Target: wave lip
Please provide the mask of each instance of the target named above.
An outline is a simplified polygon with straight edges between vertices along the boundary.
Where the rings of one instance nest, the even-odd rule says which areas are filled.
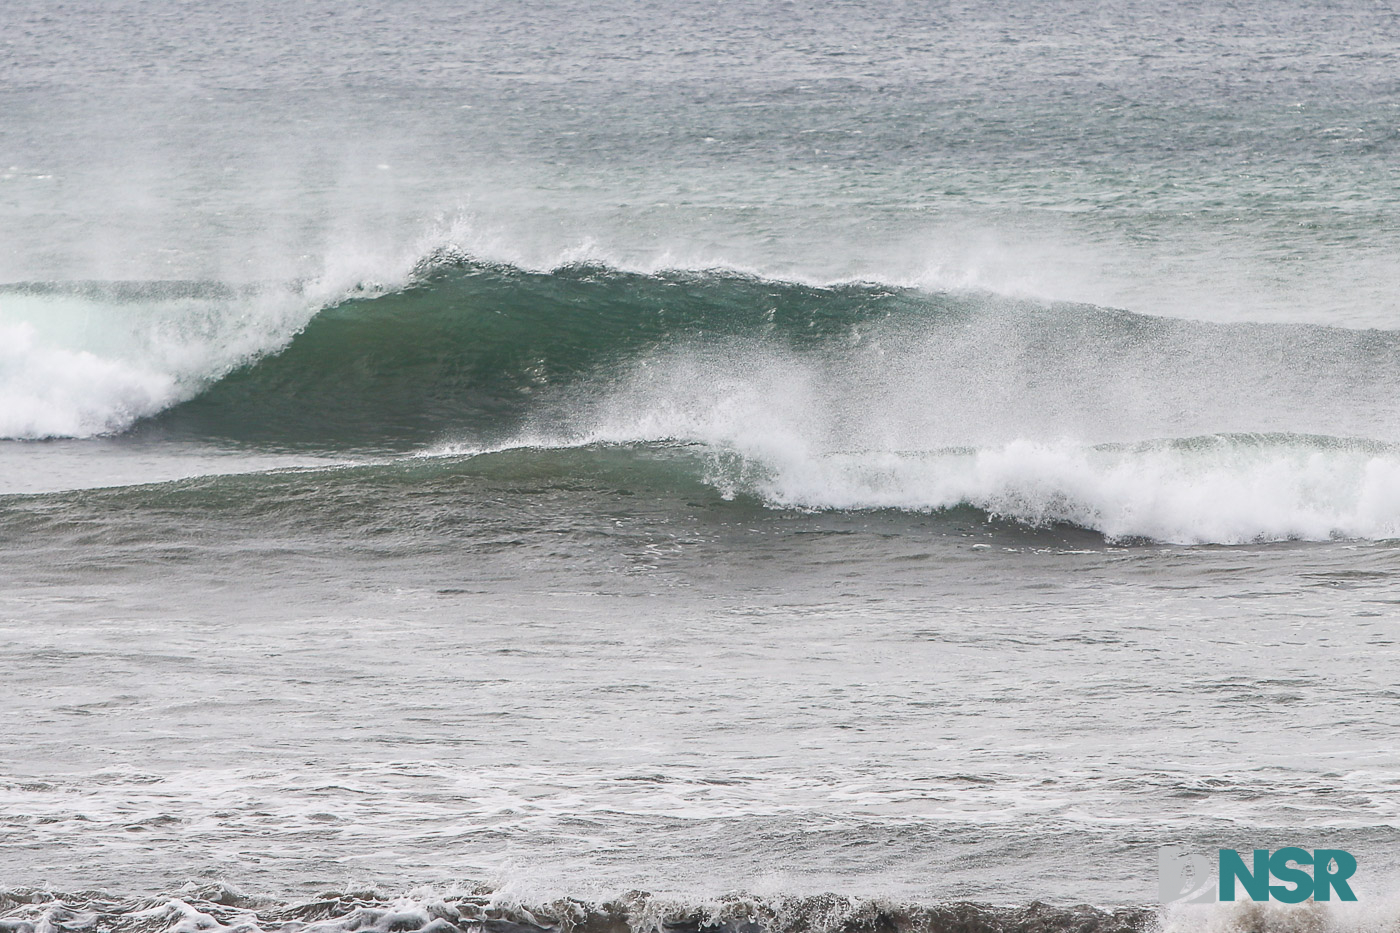
[[[35,439],[53,437],[85,437],[118,431],[169,406],[178,396],[177,378],[170,373],[133,361],[105,358],[90,351],[44,345],[33,326],[24,322],[0,326],[0,439]]]
[[[196,395],[231,371],[284,345],[308,315],[304,299],[292,290],[240,288],[205,282],[118,282],[23,283],[0,286],[0,439],[30,440],[115,435]]]

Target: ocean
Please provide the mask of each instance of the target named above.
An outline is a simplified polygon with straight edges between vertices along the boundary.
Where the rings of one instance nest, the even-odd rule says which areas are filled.
[[[0,923],[3,933],[1326,933],[1393,933],[1400,908],[1400,11],[1360,0],[1188,3],[567,0],[339,1],[11,0],[0,7]],[[1163,849],[1339,849],[1356,857],[1355,902],[1161,904],[1158,861]]]

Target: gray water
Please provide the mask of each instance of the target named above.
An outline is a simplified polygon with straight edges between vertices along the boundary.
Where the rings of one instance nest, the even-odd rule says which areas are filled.
[[[687,916],[741,923],[740,894],[777,928],[857,928],[861,903],[1155,906],[1157,848],[1346,848],[1358,857],[1357,906],[1260,916],[1225,909],[1163,914],[1166,925],[1194,929],[1391,929],[1400,807],[1395,622],[1400,616],[1400,187],[1400,14],[1363,3],[1187,5],[768,3],[178,4],[6,3],[0,18],[0,719],[0,916],[43,933],[128,930],[419,928],[448,909],[560,927],[560,898],[596,904],[637,890]],[[331,891],[339,908],[290,908]]]

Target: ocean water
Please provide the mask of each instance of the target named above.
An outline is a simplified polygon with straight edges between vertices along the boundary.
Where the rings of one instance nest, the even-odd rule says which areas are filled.
[[[0,929],[11,933],[344,933],[348,931],[686,933],[1039,930],[1394,931],[1400,909],[1400,184],[1400,13],[1369,3],[653,2],[180,3],[170,0],[13,1],[0,7]],[[1357,903],[1157,909],[1157,849],[1345,848],[1358,858]]]

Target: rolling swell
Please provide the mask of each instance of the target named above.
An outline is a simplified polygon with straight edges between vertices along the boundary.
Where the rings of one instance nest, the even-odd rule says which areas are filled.
[[[221,540],[295,544],[306,536],[398,551],[423,547],[552,554],[561,536],[608,545],[600,551],[652,548],[683,537],[698,543],[728,540],[729,529],[830,532],[872,527],[919,536],[1012,538],[1041,547],[1079,547],[1108,541],[1241,544],[1271,540],[1400,539],[1400,445],[1303,435],[1214,435],[1169,441],[1101,445],[1014,443],[992,448],[959,448],[899,453],[800,451],[792,454],[712,444],[664,442],[511,448],[468,454],[404,458],[358,466],[199,477],[157,484],[0,498],[0,521],[7,533],[63,551],[82,543],[126,548],[130,542],[181,542],[194,515]]]

